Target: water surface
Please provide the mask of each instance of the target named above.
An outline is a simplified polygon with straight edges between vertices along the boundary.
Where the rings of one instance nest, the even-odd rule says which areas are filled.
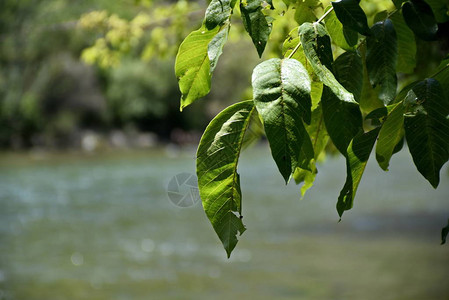
[[[448,278],[449,247],[439,245],[440,231],[449,216],[449,181],[447,167],[443,168],[441,185],[436,191],[420,176],[412,165],[410,155],[405,151],[393,158],[389,172],[385,173],[373,161],[369,164],[359,189],[354,208],[346,213],[339,224],[335,207],[336,199],[345,179],[345,168],[343,159],[330,159],[320,167],[315,186],[300,200],[299,187],[292,184],[285,187],[265,145],[248,150],[242,157],[240,167],[243,197],[243,216],[247,228],[229,261],[199,204],[189,208],[178,208],[168,200],[166,188],[170,178],[181,172],[194,173],[194,151],[178,151],[168,150],[114,154],[82,155],[3,154],[0,160],[0,299],[226,299],[233,298],[276,299],[443,299],[449,294]]]

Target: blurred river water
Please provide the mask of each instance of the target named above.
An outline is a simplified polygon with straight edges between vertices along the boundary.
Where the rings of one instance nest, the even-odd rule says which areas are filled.
[[[362,180],[353,209],[345,213],[340,224],[335,208],[336,200],[345,180],[345,164],[342,158],[330,158],[320,167],[315,186],[300,201],[300,187],[292,184],[285,186],[265,144],[244,151],[239,167],[243,197],[243,219],[247,229],[229,260],[199,204],[186,208],[179,207],[168,201],[167,186],[172,177],[182,172],[195,173],[195,150],[176,151],[160,150],[91,155],[67,154],[1,154],[0,159],[0,299],[230,299],[363,299],[443,299],[449,296],[449,245],[440,246],[440,232],[449,217],[449,179],[447,165],[442,170],[440,187],[435,191],[417,172],[406,149],[392,158],[389,172],[383,172],[372,157]]]

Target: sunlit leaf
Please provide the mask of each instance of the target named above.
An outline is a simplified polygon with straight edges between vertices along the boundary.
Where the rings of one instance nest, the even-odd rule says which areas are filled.
[[[414,86],[409,92],[406,99],[409,103],[412,101],[423,108],[416,111],[416,115],[412,116],[406,116],[405,121],[405,136],[414,162],[418,170],[431,184],[435,188],[438,186],[440,178],[439,174],[442,166],[446,163],[449,158],[449,121],[447,117],[449,113],[449,100],[445,97],[442,89],[437,80],[431,78],[422,81]]]
[[[352,94],[347,91],[337,80],[331,71],[332,67],[332,55],[330,39],[323,25],[315,23],[305,23],[300,26],[299,31],[301,41],[304,52],[309,62],[310,62],[315,73],[324,85],[328,86],[337,97],[342,101],[356,103]]]
[[[340,0],[335,2],[331,2],[334,9],[337,17],[344,26],[358,32],[363,35],[370,35],[370,29],[367,23],[367,18],[364,12],[359,4],[360,0]]]
[[[347,170],[347,176],[345,184],[339,196],[337,204],[337,211],[340,217],[341,217],[344,211],[351,209],[353,206],[355,196],[364,171],[378,134],[380,128],[376,128],[366,133],[361,133],[352,140],[347,150],[346,162]]]
[[[396,94],[397,84],[396,68],[398,51],[396,34],[393,23],[390,19],[386,19],[385,21],[376,23],[371,29],[373,35],[367,38],[367,47],[366,64],[370,81],[374,87],[378,85],[380,86],[379,97],[386,105],[393,100]]]
[[[301,188],[301,197],[304,197],[306,191],[312,187],[317,173],[316,162],[321,154],[324,150],[328,142],[329,138],[325,125],[322,110],[320,105],[312,112],[312,119],[310,124],[305,127],[311,139],[314,151],[314,159],[310,161],[310,169],[308,170],[298,167],[295,171],[293,175],[294,180],[298,184],[304,182],[303,186]]]
[[[211,78],[210,63],[208,53],[208,46],[209,44],[218,32],[219,28],[217,27],[208,31],[204,24],[199,30],[194,31],[187,36],[180,46],[176,59],[175,66],[175,73],[178,79],[178,83],[182,94],[180,110],[192,103],[196,100],[208,94],[210,90],[211,82]]]
[[[237,167],[243,140],[251,115],[254,110],[254,106],[253,101],[249,100],[235,104],[227,108],[217,115],[210,123],[206,129],[201,139],[197,152],[197,171],[199,190],[205,212],[222,243],[229,257],[238,242],[237,236],[242,234],[246,229],[242,222],[241,215],[241,199],[240,178],[237,172]]]
[[[381,128],[376,146],[376,158],[381,168],[387,172],[389,164],[390,159],[393,154],[396,147],[399,143],[403,136],[404,110],[404,106],[402,102],[398,103],[395,106],[387,116]]]
[[[320,5],[320,1],[316,0],[297,0],[295,7],[295,13],[294,17],[296,22],[300,25],[304,23],[305,22],[313,22],[317,19],[314,13],[314,9]]]
[[[310,123],[311,119],[311,101],[310,96],[311,88],[310,79],[306,70],[301,63],[294,59],[271,59],[261,63],[254,69],[252,79],[254,98],[257,110],[262,118],[264,124],[265,132],[271,148],[272,155],[285,181],[288,182],[290,176],[294,171],[296,167],[308,168],[309,162],[314,157],[313,148],[308,134],[304,127],[303,122]]]
[[[436,35],[438,30],[438,26],[431,8],[425,1],[421,0],[411,0],[406,2],[402,6],[402,13],[406,23],[410,28],[419,38],[427,41],[431,41],[436,39]]]

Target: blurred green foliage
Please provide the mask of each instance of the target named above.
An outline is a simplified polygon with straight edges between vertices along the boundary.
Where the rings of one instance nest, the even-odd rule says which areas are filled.
[[[188,18],[176,19],[177,26],[164,38],[170,38],[170,50],[166,42],[154,39],[161,35],[158,25],[167,26],[164,22],[168,11],[174,8],[184,15],[191,6],[184,1],[171,4],[130,0],[120,2],[101,0],[78,1],[58,0],[1,0],[0,8],[0,147],[24,148],[33,147],[65,147],[76,146],[83,131],[90,130],[105,134],[114,129],[133,128],[139,131],[153,131],[163,139],[168,139],[173,128],[202,129],[208,121],[203,108],[198,106],[192,117],[180,115],[178,105],[179,95],[173,71],[174,53],[185,30],[191,30],[195,22],[187,24]]]

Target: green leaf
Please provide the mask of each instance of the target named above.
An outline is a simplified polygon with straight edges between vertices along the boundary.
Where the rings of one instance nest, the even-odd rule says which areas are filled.
[[[338,46],[345,50],[350,51],[354,51],[355,47],[353,47],[357,44],[358,36],[357,32],[347,28],[342,26],[343,25],[338,19],[334,11],[331,11],[325,19],[325,25],[326,29],[330,36],[333,42]]]
[[[402,139],[403,135],[404,113],[404,106],[402,102],[396,104],[385,120],[380,131],[376,147],[376,158],[381,168],[387,172],[389,164],[390,159],[394,152],[395,148],[399,143]]]
[[[441,245],[445,244],[447,236],[449,233],[449,219],[448,221],[448,225],[442,228],[441,235]]]
[[[263,62],[254,69],[252,77],[252,82],[255,105],[263,121],[266,135],[269,142],[272,154],[280,172],[287,183],[291,174],[293,173],[296,167],[308,168],[309,162],[314,157],[313,148],[308,134],[304,127],[303,120],[308,124],[311,120],[311,101],[310,97],[311,87],[310,80],[307,71],[300,62],[294,59],[286,59],[282,60],[275,58]]]
[[[299,27],[296,27],[290,31],[283,43],[282,48],[282,53],[284,57],[288,57],[300,42],[300,40],[298,32]],[[296,51],[291,58],[293,58],[299,60],[299,51]],[[302,48],[301,46],[300,49]]]
[[[230,27],[229,25],[222,27],[221,29],[210,42],[208,45],[208,55],[210,63],[210,74],[214,71],[216,66],[218,62],[218,60],[222,53],[223,49],[224,46],[228,38],[228,35]]]
[[[317,0],[297,0],[295,8],[295,12],[294,17],[295,21],[300,25],[304,23],[305,22],[313,22],[317,19],[314,13],[314,9],[320,5],[320,2]]]
[[[317,171],[316,167],[315,160],[311,160],[310,165],[310,171],[305,169],[300,168],[296,168],[294,173],[292,177],[294,178],[296,184],[304,183],[300,190],[301,194],[301,200],[303,199],[306,193],[313,185],[316,177]]]
[[[310,163],[310,170],[303,169],[298,167],[294,172],[293,177],[297,185],[298,184],[304,181],[304,185],[301,188],[301,198],[303,198],[307,190],[312,187],[317,173],[316,162],[324,150],[329,140],[329,136],[325,128],[321,106],[318,106],[312,113],[312,117],[311,124],[306,126],[306,129],[311,139],[313,145],[314,153],[314,159]]]
[[[182,94],[180,110],[192,103],[196,100],[208,94],[210,90],[211,82],[210,62],[208,55],[208,45],[219,31],[218,27],[208,31],[204,24],[200,29],[192,32],[187,36],[180,46],[177,55],[175,65],[175,73],[178,79],[178,83]]]
[[[392,101],[395,97],[397,86],[396,67],[398,50],[397,49],[397,42],[396,33],[391,19],[387,19],[383,22],[379,22],[372,26],[372,31],[373,35],[367,38],[367,49],[366,64],[370,81],[373,87],[380,85],[379,98],[386,104]]]
[[[356,103],[352,94],[347,91],[337,80],[331,71],[332,67],[332,55],[330,39],[323,25],[315,23],[305,23],[300,26],[299,31],[301,41],[304,52],[315,73],[322,82],[331,89],[334,94],[342,101]]]
[[[218,26],[222,26],[226,22],[228,21],[232,13],[233,8],[235,4],[235,1],[229,0],[212,0],[206,10],[205,17],[205,25],[208,30],[211,30]]]
[[[434,15],[431,8],[425,1],[421,0],[412,0],[405,2],[402,6],[402,13],[406,23],[409,27],[419,38],[423,40],[428,41],[436,40],[438,28]]]
[[[396,69],[399,72],[409,74],[413,73],[416,66],[416,43],[415,38],[413,33],[406,24],[401,14],[397,13],[391,16],[392,21],[397,35],[398,51],[398,57]]]
[[[334,73],[339,82],[350,92],[354,95],[355,101],[359,102],[362,93],[363,81],[363,67],[362,60],[359,54],[355,52],[345,52],[338,57],[333,64]]]
[[[227,108],[217,115],[210,123],[206,129],[201,139],[197,152],[197,171],[199,190],[205,212],[222,243],[229,257],[238,242],[237,235],[241,235],[246,229],[242,222],[241,215],[241,198],[240,179],[237,170],[238,161],[241,150],[243,138],[249,122],[251,115],[254,110],[254,106],[253,101],[249,100],[235,104]]]
[[[407,0],[393,0],[393,2],[395,6],[397,9],[401,9],[402,3],[406,1]]]
[[[434,76],[437,81],[438,79],[438,81],[442,87],[447,87],[449,86],[449,57],[447,57],[447,58],[441,61],[440,65],[437,70],[437,75]],[[447,98],[449,98],[449,90],[446,88],[444,90]]]
[[[301,46],[296,50],[296,51],[291,58],[298,60],[307,70],[311,80],[311,89],[312,107],[313,111],[318,105],[321,99],[323,84],[315,74],[311,65],[308,61]],[[284,41],[282,51],[284,57],[288,57],[300,42],[300,39],[298,33],[298,27],[294,28],[296,29],[291,30],[286,40]]]
[[[417,105],[421,105],[422,109],[418,110],[415,116],[406,116],[405,121],[405,136],[414,162],[418,170],[431,184],[435,188],[438,186],[440,169],[446,163],[449,158],[449,121],[447,117],[449,113],[449,100],[445,97],[442,89],[437,80],[430,78],[422,81],[413,87],[409,92],[407,96],[407,103],[414,99]]]
[[[431,8],[434,14],[437,23],[444,23],[448,21],[449,21],[449,2],[445,0],[426,0],[426,2]]]
[[[367,17],[362,9],[359,5],[360,0],[340,0],[335,2],[331,2],[334,9],[337,17],[344,26],[349,28],[360,33],[361,34],[366,36],[370,35],[370,30],[367,23]]]
[[[373,23],[381,22],[388,18],[389,13],[388,12],[387,10],[383,10],[383,11],[378,12],[374,17]]]
[[[324,85],[321,100],[324,122],[330,137],[337,148],[341,153],[345,154],[350,141],[362,128],[362,119],[360,111],[354,100],[349,102],[341,101],[341,95],[335,94],[341,90],[336,88],[337,84],[353,99],[353,95],[351,94],[341,85],[330,71],[332,68],[332,53],[330,48],[328,36],[320,30],[324,28],[319,24],[316,35],[308,30],[311,27],[306,23],[300,27],[300,33],[303,46],[307,57],[319,78],[329,76],[338,83],[336,84],[332,83],[334,88]],[[349,75],[345,72],[341,72],[343,77]],[[330,73],[320,76],[319,72]],[[305,35],[301,35],[303,31]],[[308,51],[305,50],[308,46]]]
[[[276,9],[275,8],[273,4],[272,0],[266,0],[265,2],[270,5],[270,9],[272,10]]]
[[[248,148],[253,145],[263,137],[265,133],[264,130],[262,122],[259,115],[255,109],[251,116],[248,127],[243,140],[242,143],[242,148],[243,150]]]
[[[243,24],[245,29],[250,36],[257,50],[259,57],[261,57],[263,53],[270,34],[271,33],[272,25],[264,14],[262,10],[262,0],[248,0],[245,2],[241,0],[240,6]]]
[[[345,184],[339,196],[337,204],[337,211],[340,217],[343,215],[344,211],[351,209],[353,206],[354,199],[368,160],[379,132],[379,127],[366,133],[361,133],[352,140],[347,150],[346,162],[347,170],[347,176]]]
[[[323,111],[323,116],[327,131],[332,141],[338,150],[344,155],[346,155],[347,148],[353,137],[357,135],[362,129],[362,117],[358,106],[354,104],[340,101],[328,87],[324,86],[322,98],[321,102]]]
[[[366,44],[362,44],[359,48],[362,59],[363,67],[363,79],[362,94],[359,103],[361,111],[365,114],[369,114],[372,111],[376,109],[384,106],[383,102],[377,97],[378,93],[372,86],[370,82],[367,68],[366,63]]]

